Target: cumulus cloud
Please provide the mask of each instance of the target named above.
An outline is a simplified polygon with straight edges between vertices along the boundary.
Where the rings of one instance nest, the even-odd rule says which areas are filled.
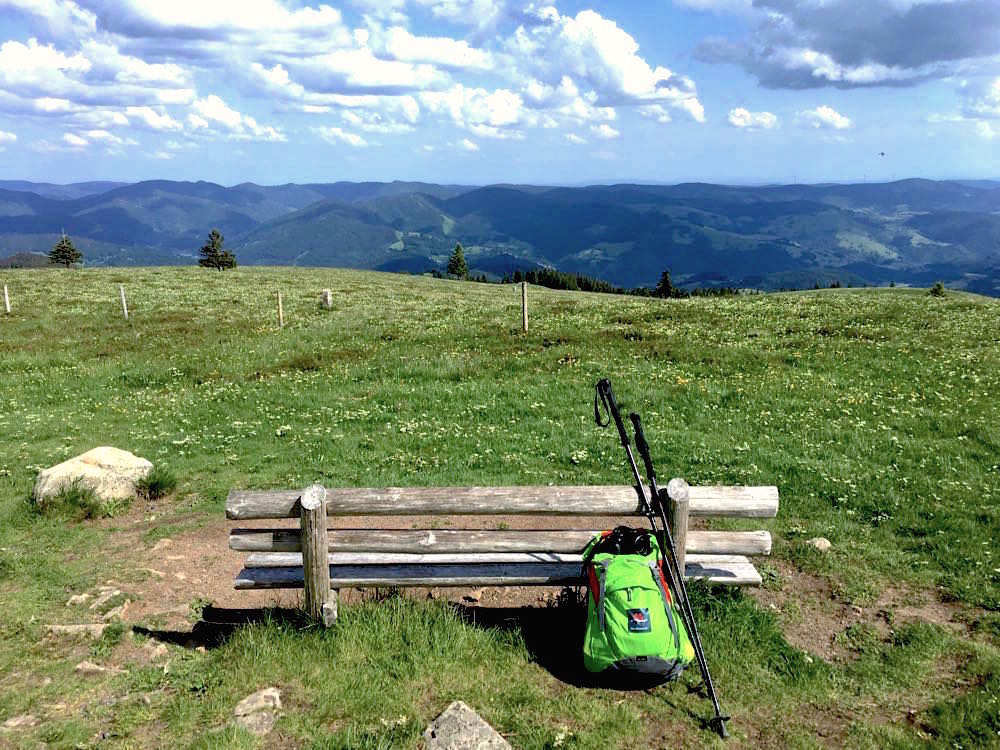
[[[492,56],[483,50],[472,47],[468,42],[445,37],[416,36],[402,27],[394,27],[381,34],[374,40],[385,54],[395,60],[414,63],[429,63],[456,69],[489,70],[493,65]]]
[[[479,146],[474,142],[466,138],[467,139],[462,139],[456,142],[454,145],[461,150],[470,152],[474,152],[479,151]]]
[[[190,126],[196,130],[217,131],[236,139],[270,141],[285,141],[286,137],[283,132],[271,126],[260,126],[253,117],[241,113],[231,107],[220,97],[215,94],[193,101],[188,119]]]
[[[696,53],[702,61],[738,64],[765,86],[776,88],[810,88],[828,86],[847,88],[881,85],[904,86],[947,75],[985,62],[1000,54],[1000,15],[995,0],[869,0],[861,11],[855,0],[755,0],[754,6],[761,11],[761,20],[751,35],[743,39],[709,39],[700,44]],[[707,0],[702,5],[717,5]]]
[[[960,92],[964,99],[963,113],[966,117],[979,118],[1000,119],[1000,77],[990,80],[981,80],[973,82],[965,81],[960,85]]]
[[[12,143],[17,141],[17,137],[15,133],[7,131],[0,130],[0,144],[7,143]]]
[[[817,129],[821,128],[841,130],[852,127],[852,123],[849,118],[841,114],[831,107],[827,105],[822,105],[817,108],[800,112],[799,117],[803,123]]]
[[[996,129],[988,121],[980,121],[976,123],[976,131],[978,136],[985,139],[990,140],[1000,135],[1000,130]]]
[[[131,106],[126,108],[125,113],[128,117],[138,121],[147,129],[158,131],[177,131],[182,129],[183,125],[172,117],[161,110],[157,110],[147,106]]]
[[[447,117],[457,126],[468,130],[476,135],[494,138],[520,138],[524,135],[516,128],[526,116],[523,99],[519,94],[507,89],[488,90],[484,88],[471,88],[458,84],[444,92],[423,92],[419,97],[421,103],[429,112]]]
[[[728,123],[734,127],[745,129],[769,129],[773,128],[777,125],[778,119],[773,113],[765,111],[759,112],[752,112],[743,107],[731,109],[728,115]]]
[[[82,137],[73,133],[65,133],[62,138],[63,142],[68,146],[74,148],[82,148],[89,145],[89,141]]]
[[[579,145],[582,145],[588,143],[585,139],[578,135],[574,133],[566,133],[564,137],[568,142]]]
[[[575,17],[560,15],[554,7],[549,6],[535,10],[529,21],[519,26],[505,45],[518,69],[528,71],[540,86],[558,87],[568,78],[573,85],[586,89],[591,95],[591,104],[602,106],[657,103],[684,111],[697,121],[704,121],[704,109],[697,97],[694,82],[661,66],[653,67],[638,54],[639,46],[635,39],[614,22],[591,10],[580,11]]]
[[[597,137],[604,140],[612,140],[617,138],[621,135],[619,131],[603,122],[602,124],[591,127],[591,132]]]
[[[336,126],[321,126],[313,129],[319,136],[328,142],[336,145],[342,143],[356,148],[368,146],[368,142],[360,135],[346,131]]]

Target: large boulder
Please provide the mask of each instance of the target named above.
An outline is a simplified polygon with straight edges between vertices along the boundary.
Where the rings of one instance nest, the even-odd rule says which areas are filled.
[[[33,493],[36,503],[40,504],[76,483],[83,488],[90,490],[101,500],[108,501],[132,497],[136,495],[136,484],[147,476],[153,467],[152,462],[126,451],[111,447],[97,447],[81,455],[42,471],[37,477]]]

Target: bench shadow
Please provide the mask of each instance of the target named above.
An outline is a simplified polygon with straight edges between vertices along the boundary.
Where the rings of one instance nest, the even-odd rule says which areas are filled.
[[[192,649],[199,647],[214,649],[224,644],[236,630],[249,624],[272,623],[289,624],[298,628],[305,628],[311,625],[309,618],[300,610],[292,608],[225,608],[208,605],[202,610],[200,619],[195,623],[190,631],[158,629],[136,625],[131,628],[133,632],[170,644]]]

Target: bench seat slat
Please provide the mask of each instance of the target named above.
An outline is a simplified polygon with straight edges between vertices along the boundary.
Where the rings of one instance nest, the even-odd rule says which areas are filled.
[[[334,552],[468,553],[485,552],[532,552],[579,553],[599,529],[525,530],[451,529],[329,529],[328,534],[329,550]],[[766,531],[708,531],[694,530],[688,532],[686,547],[688,553],[767,555],[771,549],[771,534]],[[230,532],[229,545],[231,549],[250,552],[301,552],[301,534],[298,528],[280,529],[235,529]]]
[[[582,583],[580,564],[576,562],[545,562],[539,563],[418,564],[392,564],[370,565],[337,564],[330,566],[331,588],[386,586],[480,586],[577,585]],[[741,585],[760,585],[760,575],[747,559],[736,556],[688,556],[685,573],[687,579],[701,578],[716,584]],[[245,567],[236,578],[235,589],[301,588],[303,584],[302,567]]]
[[[433,565],[453,564],[460,565],[527,563],[571,563],[581,567],[583,560],[582,555],[571,553],[532,552],[526,553],[460,553],[456,554],[438,553],[331,552],[328,556],[330,566],[345,565],[366,565],[370,566],[406,564]],[[303,554],[288,552],[254,552],[249,555],[245,563],[245,568],[290,567],[302,566]],[[691,562],[730,563],[748,562],[746,557],[737,555],[690,555],[686,558]]]
[[[639,515],[641,511],[635,487],[629,486],[509,486],[498,487],[335,488],[327,490],[327,513],[332,516],[393,515],[510,515],[526,514],[604,516]],[[690,515],[730,516],[763,518],[776,516],[778,509],[778,491],[776,487],[691,486],[689,491]],[[302,490],[231,490],[226,503],[227,517],[234,520],[297,517],[299,513],[298,499]]]

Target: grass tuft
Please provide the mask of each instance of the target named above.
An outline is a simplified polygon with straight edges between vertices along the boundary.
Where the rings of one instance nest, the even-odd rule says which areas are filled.
[[[136,483],[136,487],[139,497],[146,500],[157,500],[174,492],[177,486],[177,478],[169,468],[161,464],[156,464],[150,471],[145,478]]]

